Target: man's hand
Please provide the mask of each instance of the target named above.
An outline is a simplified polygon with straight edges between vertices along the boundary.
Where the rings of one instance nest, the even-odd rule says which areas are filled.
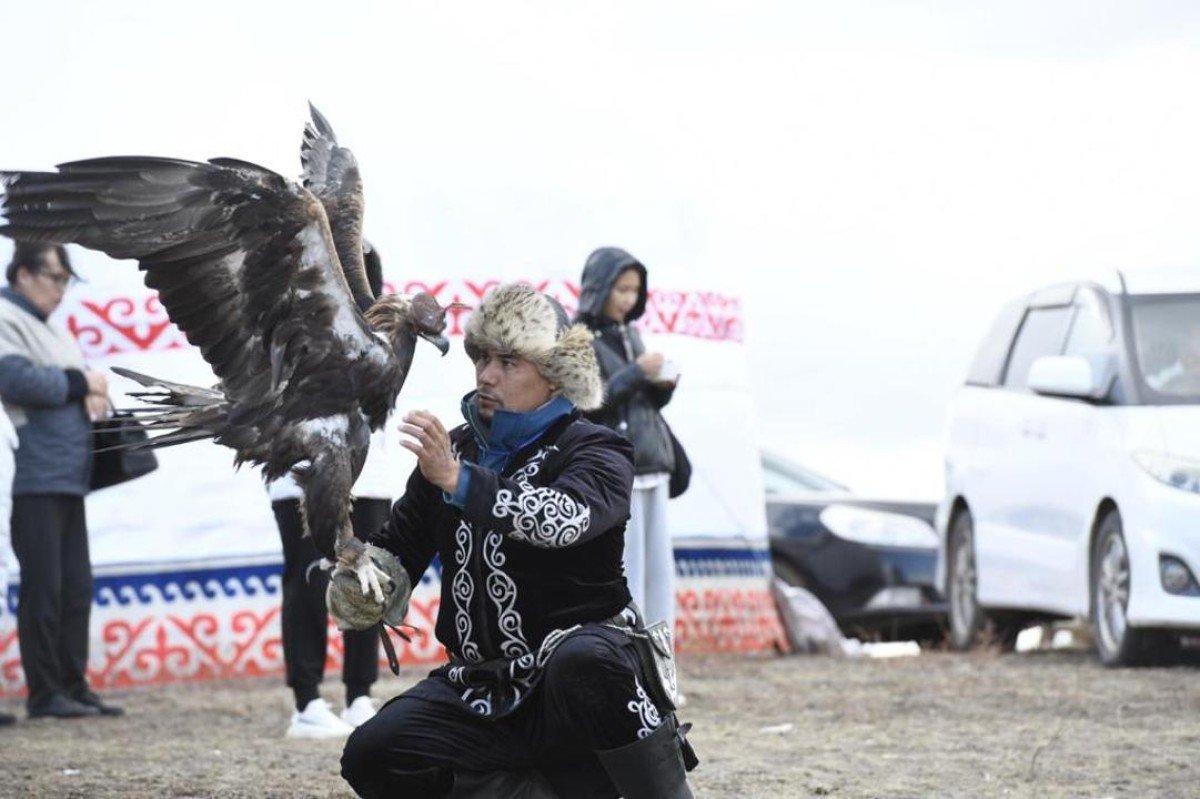
[[[431,483],[441,488],[449,494],[453,494],[457,486],[461,466],[452,454],[449,435],[439,419],[427,411],[412,411],[405,415],[404,422],[398,429],[408,437],[401,440],[400,444],[417,455],[419,468],[423,476]]]

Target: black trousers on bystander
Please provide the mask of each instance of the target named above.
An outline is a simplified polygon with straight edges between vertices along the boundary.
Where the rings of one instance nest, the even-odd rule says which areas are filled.
[[[325,595],[329,573],[309,566],[320,558],[311,538],[303,535],[299,500],[280,500],[272,503],[282,542],[283,558],[281,623],[287,683],[294,691],[297,710],[302,711],[307,703],[318,696],[318,687],[323,678],[327,648],[327,613]],[[346,687],[346,705],[360,696],[368,695],[371,686],[378,678],[379,638],[374,630],[361,631],[344,631],[343,680]],[[386,523],[390,509],[389,500],[360,498],[353,501],[351,519],[356,537],[364,540]]]
[[[32,711],[44,706],[56,695],[75,697],[87,693],[86,671],[88,656],[88,640],[93,584],[83,497],[63,494],[14,496],[11,523],[12,545],[20,566],[17,621],[21,658],[28,689],[27,707]]]

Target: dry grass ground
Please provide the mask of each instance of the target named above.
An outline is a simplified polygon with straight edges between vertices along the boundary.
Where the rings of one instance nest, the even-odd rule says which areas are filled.
[[[1200,674],[1194,666],[1119,671],[1102,669],[1087,653],[1039,653],[1015,656],[934,654],[891,660],[836,661],[820,658],[688,658],[682,664],[689,703],[683,718],[694,723],[693,739],[703,762],[692,778],[698,797],[1179,797],[1200,797]],[[0,730],[0,795],[20,797],[349,797],[337,773],[338,743],[286,740],[281,736],[289,713],[288,692],[276,681],[241,681],[142,689],[115,696],[129,711],[124,719],[26,722]],[[421,675],[415,671],[377,685],[377,696],[391,695]],[[327,696],[338,701],[337,686],[329,683]]]

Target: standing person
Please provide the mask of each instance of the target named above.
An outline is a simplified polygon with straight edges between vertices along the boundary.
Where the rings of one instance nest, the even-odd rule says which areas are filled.
[[[345,688],[345,705],[339,717],[318,694],[326,663],[328,614],[325,597],[329,581],[328,572],[314,565],[322,558],[304,529],[301,514],[302,493],[297,483],[289,476],[272,482],[268,487],[283,549],[281,626],[287,685],[292,689],[295,707],[285,736],[296,738],[333,738],[346,736],[377,712],[369,692],[378,677],[379,639],[375,630],[343,630],[343,654],[342,677]],[[368,457],[358,481],[354,484],[351,518],[355,536],[363,540],[386,525],[391,505],[391,475],[386,455],[386,430],[373,433]]]
[[[624,554],[625,571],[634,598],[650,622],[665,621],[673,632],[675,621],[675,561],[667,517],[669,481],[675,462],[670,433],[659,411],[671,401],[678,377],[663,370],[669,365],[662,353],[646,351],[638,330],[630,325],[644,314],[647,296],[647,269],[625,250],[606,246],[591,253],[583,270],[577,319],[596,334],[593,344],[605,384],[605,402],[588,417],[625,435],[633,444],[635,477]]]
[[[328,612],[325,598],[329,580],[328,572],[312,565],[321,559],[310,536],[305,534],[301,514],[302,491],[294,479],[288,476],[272,482],[268,488],[281,539],[283,555],[281,624],[287,684],[293,691],[295,709],[285,736],[304,738],[342,738],[376,714],[376,709],[369,691],[378,678],[379,640],[374,630],[343,629],[343,681],[345,688],[345,704],[339,718],[319,695],[318,687],[323,678],[327,648]],[[355,536],[363,541],[386,525],[394,493],[386,430],[382,429],[372,434],[367,460],[352,490],[353,498],[351,520]],[[382,264],[373,247],[364,258],[369,286],[375,297],[383,291]]]
[[[92,580],[84,502],[89,487],[91,468],[91,421],[108,413],[108,389],[103,373],[85,368],[81,350],[67,331],[48,322],[74,275],[64,246],[18,243],[6,272],[9,285],[0,291],[0,397],[18,433],[11,522],[12,545],[20,566],[18,630],[21,657],[28,688],[28,716],[69,718],[96,715],[121,715],[121,709],[101,701],[86,683]]]
[[[361,797],[524,796],[689,799],[684,753],[691,755],[669,704],[659,699],[652,665],[639,656],[637,628],[620,562],[633,473],[630,443],[610,430],[580,419],[579,409],[598,405],[601,386],[588,331],[569,322],[557,303],[527,286],[507,283],[491,292],[466,323],[465,348],[475,365],[476,387],[461,403],[467,423],[448,432],[436,416],[420,410],[404,416],[403,443],[419,460],[387,526],[372,538],[366,550],[390,579],[385,605],[364,594],[352,573],[335,574],[329,593],[330,610],[341,626],[360,628],[403,619],[411,590],[437,553],[442,565],[442,590],[436,632],[451,661],[388,704],[349,737],[342,759],[342,774]]]
[[[10,533],[12,502],[12,486],[15,469],[15,450],[19,443],[16,431],[4,409],[0,406],[0,622],[4,621],[7,614],[8,580],[7,565],[11,539]],[[0,727],[15,723],[15,717],[11,714],[0,712]],[[4,631],[5,624],[0,624],[0,632]]]

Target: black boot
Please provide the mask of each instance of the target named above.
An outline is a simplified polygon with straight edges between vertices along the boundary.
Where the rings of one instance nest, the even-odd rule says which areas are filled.
[[[540,773],[536,771],[512,771],[474,772],[456,771],[454,786],[446,799],[559,799],[559,796]]]
[[[668,719],[647,737],[618,748],[596,752],[601,764],[624,799],[694,799],[687,781],[680,741],[674,724]]]

